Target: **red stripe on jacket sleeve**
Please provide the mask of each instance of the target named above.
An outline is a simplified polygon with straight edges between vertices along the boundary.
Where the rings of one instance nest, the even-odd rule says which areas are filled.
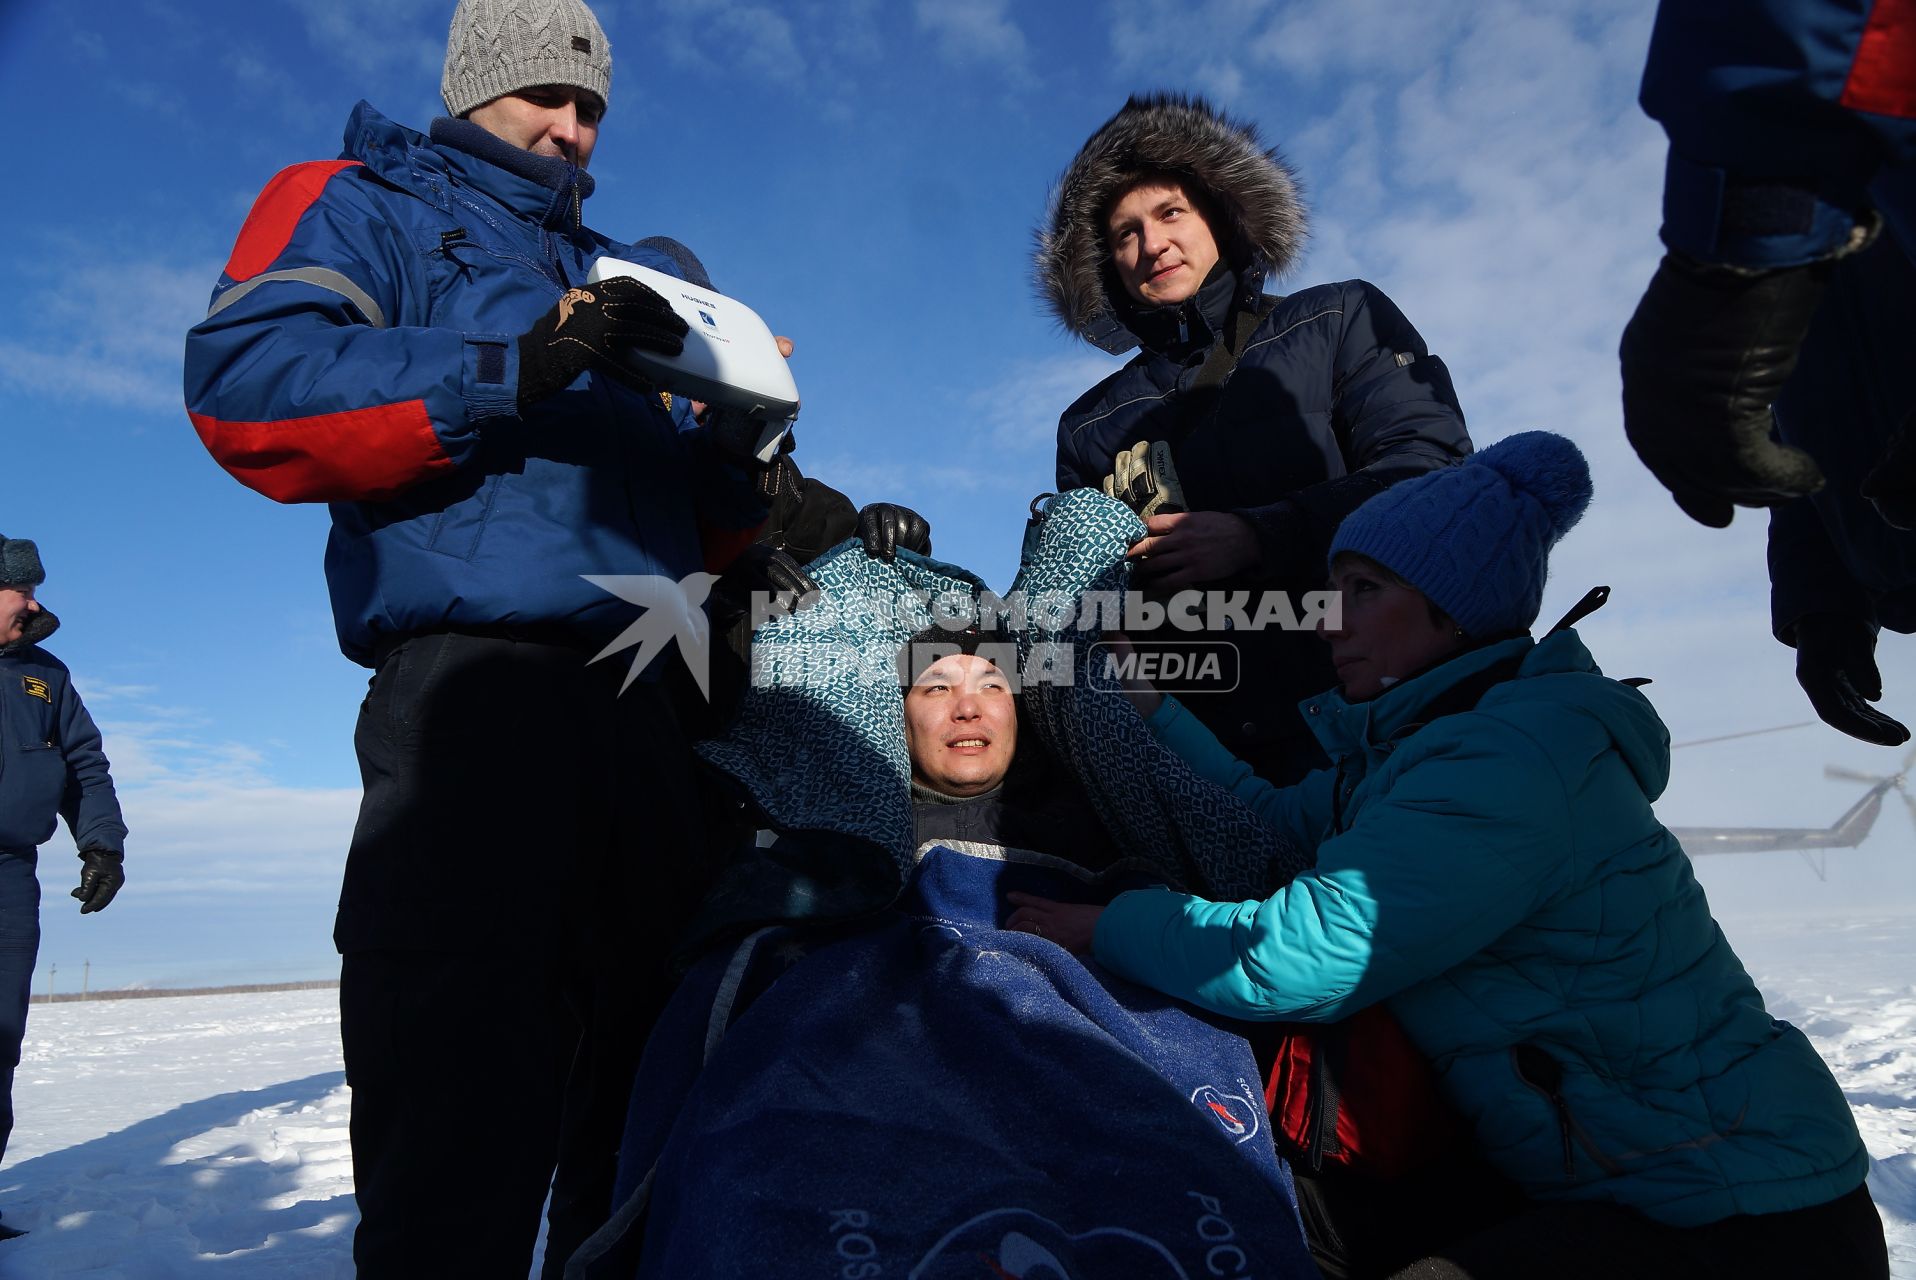
[[[198,413],[189,414],[202,441],[221,466],[242,483],[279,503],[384,500],[454,466],[435,435],[423,401],[413,400],[388,405],[268,422],[229,422]]]
[[[225,274],[237,283],[265,271],[285,249],[301,216],[318,199],[327,182],[339,171],[362,163],[352,160],[306,162],[286,168],[271,179],[255,202],[239,234],[225,268]]]
[[[1916,0],[1877,0],[1858,46],[1857,54],[1839,100],[1843,106],[1855,110],[1904,118],[1916,118]]]

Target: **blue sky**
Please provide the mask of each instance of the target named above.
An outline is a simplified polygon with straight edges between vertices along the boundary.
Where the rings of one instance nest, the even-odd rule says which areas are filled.
[[[1680,740],[1809,718],[1784,649],[1768,638],[1761,517],[1716,534],[1685,521],[1628,453],[1616,409],[1615,340],[1654,264],[1662,138],[1634,105],[1651,4],[1222,0],[1011,5],[1003,0],[607,1],[596,6],[615,49],[614,85],[587,220],[614,236],[674,235],[699,251],[717,282],[798,341],[801,462],[860,501],[901,500],[930,517],[938,553],[1008,586],[1027,502],[1050,484],[1056,414],[1114,362],[1060,335],[1034,299],[1028,249],[1050,185],[1086,136],[1135,90],[1195,90],[1256,121],[1300,171],[1315,220],[1312,246],[1280,288],[1360,275],[1386,289],[1449,364],[1479,443],[1538,426],[1570,434],[1592,459],[1598,502],[1556,556],[1547,618],[1602,581],[1615,601],[1581,629],[1608,671],[1656,677],[1650,692]],[[38,540],[51,574],[41,596],[66,622],[56,642],[104,727],[131,825],[128,891],[108,914],[77,919],[67,898],[70,845],[46,849],[43,963],[102,985],[307,977],[333,971],[329,918],[358,789],[349,736],[367,674],[337,654],[320,570],[325,510],[277,506],[230,480],[202,451],[179,404],[179,354],[255,193],[284,164],[331,157],[358,97],[420,129],[433,117],[450,0],[0,0],[0,110],[24,140],[0,215],[0,428],[9,459],[0,533]],[[1857,793],[1819,774],[1826,761],[1887,773],[1899,758],[1818,727],[1680,752],[1663,813],[1669,822],[1825,824]],[[1916,834],[1898,811],[1859,853],[1835,853],[1821,882],[1792,854],[1710,861],[1701,873],[1721,914],[1916,908]],[[1916,640],[1889,636],[1881,653],[1893,714],[1916,716]]]

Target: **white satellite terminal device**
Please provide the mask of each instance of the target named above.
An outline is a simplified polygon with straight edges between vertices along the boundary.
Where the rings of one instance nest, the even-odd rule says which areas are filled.
[[[634,349],[627,352],[624,363],[663,389],[705,403],[740,409],[766,424],[754,451],[761,462],[771,462],[799,410],[799,395],[787,360],[781,355],[773,334],[755,311],[735,299],[639,264],[604,255],[593,262],[586,279],[588,284],[627,275],[661,294],[688,326],[683,352],[675,357]]]

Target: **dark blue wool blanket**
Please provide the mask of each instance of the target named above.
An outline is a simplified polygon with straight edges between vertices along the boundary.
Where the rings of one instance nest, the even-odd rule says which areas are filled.
[[[618,1216],[571,1260],[567,1277],[1017,1277],[1034,1280],[1313,1276],[1287,1169],[1275,1154],[1250,1049],[1227,1025],[1106,973],[1046,940],[1002,930],[1008,888],[1080,901],[1105,899],[1114,888],[1054,859],[986,846],[932,847],[892,908],[857,924],[768,928],[696,965],[652,1036],[622,1152]]]

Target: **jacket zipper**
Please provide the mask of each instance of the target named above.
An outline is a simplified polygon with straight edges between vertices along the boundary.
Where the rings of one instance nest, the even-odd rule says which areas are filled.
[[[440,234],[440,243],[435,251],[447,262],[458,268],[459,272],[464,276],[470,277],[472,267],[469,262],[457,256],[455,251],[462,248],[475,248],[477,243],[470,239],[466,227],[460,226]]]
[[[1321,1172],[1325,1158],[1337,1144],[1335,1125],[1341,1099],[1335,1073],[1330,1069],[1325,1036],[1315,1037],[1311,1063],[1311,1111],[1308,1122],[1306,1155],[1313,1174]],[[1335,1026],[1321,1029],[1327,1033],[1335,1031]]]
[[[1601,1153],[1572,1115],[1562,1091],[1563,1075],[1561,1064],[1545,1050],[1533,1044],[1514,1045],[1510,1051],[1515,1073],[1521,1082],[1551,1103],[1558,1121],[1565,1176],[1575,1177],[1574,1147],[1581,1146],[1592,1161],[1607,1174],[1616,1175],[1623,1171],[1615,1161]]]
[[[1333,784],[1333,809],[1331,823],[1331,831],[1333,835],[1342,834],[1344,830],[1344,810],[1346,802],[1347,769],[1350,756],[1347,754],[1336,757]]]

